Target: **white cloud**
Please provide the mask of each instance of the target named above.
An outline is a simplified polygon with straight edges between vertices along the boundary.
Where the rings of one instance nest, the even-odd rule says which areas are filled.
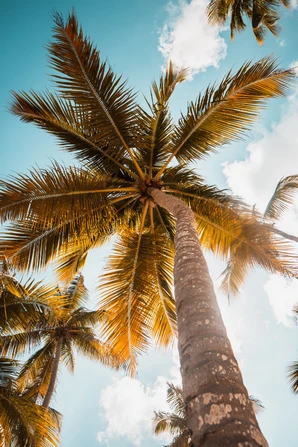
[[[137,446],[141,445],[143,438],[148,435],[152,434],[152,418],[155,410],[168,411],[169,409],[166,399],[167,393],[167,382],[170,381],[176,383],[180,383],[179,364],[177,349],[173,350],[173,367],[169,374],[172,378],[159,377],[151,387],[143,385],[139,380],[126,377],[119,379],[114,378],[113,383],[102,390],[100,399],[101,413],[101,418],[105,420],[106,428],[98,433],[97,438],[99,442],[110,446],[110,441],[123,436]],[[160,441],[169,441],[168,437]]]
[[[270,275],[270,279],[265,283],[264,288],[267,294],[275,316],[277,322],[289,327],[289,326],[293,325],[294,320],[292,311],[294,306],[298,304],[298,281],[295,279],[289,280],[277,275]]]
[[[220,28],[207,23],[206,8],[209,0],[193,0],[189,3],[184,0],[180,0],[177,7],[170,3],[168,10],[169,12],[169,19],[162,29],[159,41],[159,49],[164,57],[166,64],[170,59],[177,67],[184,68],[189,68],[191,76],[201,71],[205,71],[207,67],[213,66],[218,67],[219,61],[225,58],[227,50],[227,46],[224,40],[220,35]]]
[[[297,9],[298,7],[298,1],[296,0],[290,0],[290,8],[293,9]]]

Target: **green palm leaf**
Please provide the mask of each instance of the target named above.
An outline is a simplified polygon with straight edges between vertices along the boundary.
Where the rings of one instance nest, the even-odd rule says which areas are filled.
[[[279,219],[282,215],[293,202],[294,198],[296,197],[298,185],[298,177],[294,175],[283,178],[279,181],[273,194],[267,205],[266,209],[264,213],[264,217],[273,220]]]

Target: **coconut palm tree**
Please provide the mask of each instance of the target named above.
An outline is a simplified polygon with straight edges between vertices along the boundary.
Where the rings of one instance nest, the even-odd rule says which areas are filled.
[[[201,246],[230,261],[225,275],[227,284],[239,284],[248,268],[259,265],[271,271],[287,275],[296,274],[296,263],[287,250],[287,243],[236,197],[207,184],[190,163],[200,161],[222,146],[240,138],[255,119],[267,100],[284,95],[294,75],[292,70],[278,70],[273,61],[267,58],[255,63],[246,63],[235,74],[229,73],[217,86],[211,85],[189,105],[186,114],[174,125],[169,111],[168,102],[176,86],[187,77],[186,71],[177,72],[170,63],[159,83],[154,82],[146,111],[136,103],[134,94],[106,63],[101,61],[98,51],[79,26],[75,15],[71,14],[66,23],[60,15],[55,16],[54,40],[48,48],[59,94],[14,93],[11,110],[25,122],[31,122],[57,137],[62,147],[82,162],[82,167],[64,167],[54,163],[49,169],[34,169],[28,174],[17,175],[1,183],[1,219],[9,222],[0,247],[10,261],[20,269],[43,268],[53,259],[58,259],[57,273],[66,280],[84,265],[88,251],[103,244],[113,235],[119,234],[100,284],[100,312],[103,316],[102,335],[124,361],[130,361],[130,371],[135,372],[137,355],[146,350],[152,338],[159,345],[168,345],[176,334],[176,311],[178,319],[178,335],[184,399],[187,404],[188,425],[194,445],[216,446],[234,442],[267,445],[260,431],[222,320]],[[233,262],[234,253],[246,260],[240,275]],[[58,346],[59,335],[51,348]],[[173,295],[173,276],[175,291],[175,301]]]
[[[267,30],[277,37],[279,33],[279,28],[277,24],[279,19],[278,8],[282,3],[285,7],[289,7],[289,0],[211,0],[207,8],[207,12],[208,18],[211,24],[218,24],[223,25],[230,19],[230,25],[231,39],[233,39],[236,32],[242,32],[245,28],[245,17],[249,18],[256,39],[259,44],[263,44]]]
[[[153,430],[156,435],[167,432],[174,437],[171,443],[168,447],[186,447],[191,446],[191,437],[187,425],[186,407],[183,398],[182,388],[171,383],[168,383],[167,396],[167,401],[170,407],[171,412],[154,412],[153,425]],[[260,401],[252,396],[250,396],[254,411],[257,415],[264,407]]]
[[[33,402],[29,397],[20,392],[17,382],[17,377],[20,366],[17,361],[7,358],[0,357],[0,447],[18,447],[22,446],[27,447],[34,445],[36,447],[56,447],[59,443],[59,431],[58,414],[52,409],[42,407]]]
[[[181,387],[176,386],[172,383],[168,383],[167,396],[167,401],[170,407],[171,412],[154,412],[153,425],[153,430],[156,435],[167,432],[174,437],[171,443],[168,447],[186,447],[191,446],[191,439],[187,424],[186,410]]]
[[[19,389],[35,400],[41,402],[44,407],[48,408],[55,389],[59,366],[62,362],[72,373],[75,365],[74,349],[88,358],[100,360],[103,364],[115,367],[119,366],[120,362],[104,344],[97,337],[94,328],[98,321],[98,311],[87,311],[84,306],[87,298],[87,291],[83,284],[83,276],[79,273],[64,291],[54,287],[52,296],[42,299],[48,308],[48,314],[40,313],[37,320],[28,325],[26,329],[12,328],[8,326],[3,327],[0,342],[0,350],[3,355],[14,356],[33,351],[32,355],[23,365],[18,378]]]
[[[0,265],[0,330],[1,334],[8,330],[15,331],[19,330],[24,331],[41,319],[41,317],[45,319],[49,317],[51,310],[47,305],[47,301],[56,291],[56,287],[43,285],[41,281],[35,281],[31,278],[25,281],[21,281],[17,279],[16,273],[5,259]]]

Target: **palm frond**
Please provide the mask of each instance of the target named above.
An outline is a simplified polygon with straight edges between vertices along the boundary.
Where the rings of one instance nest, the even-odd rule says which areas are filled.
[[[128,183],[114,181],[106,175],[100,175],[90,170],[71,166],[66,167],[60,166],[55,161],[49,169],[32,169],[28,175],[22,174],[12,177],[6,181],[1,182],[0,193],[1,204],[0,211],[2,222],[9,220],[24,220],[31,216],[38,215],[40,220],[44,220],[50,225],[71,217],[75,219],[80,217],[86,211],[90,213],[96,208],[103,206],[108,206],[108,193],[116,197],[126,191],[134,190]]]
[[[259,114],[260,110],[264,108],[266,100],[285,95],[295,75],[293,70],[281,70],[277,68],[275,62],[270,58],[265,58],[253,64],[248,62],[241,67],[234,76],[229,72],[217,88],[210,85],[202,96],[201,94],[196,101],[189,104],[187,114],[182,116],[174,131],[174,135],[169,150],[171,154],[166,162],[154,178],[159,179],[174,157],[181,163],[203,158],[211,152],[215,152],[218,147],[241,138]]]
[[[125,360],[113,350],[106,343],[102,343],[95,335],[93,331],[89,328],[80,328],[80,331],[74,332],[70,331],[71,337],[71,343],[76,350],[82,355],[86,356],[92,360],[98,360],[104,365],[114,368],[119,368],[122,364],[124,367]]]
[[[81,106],[89,115],[89,124],[86,130],[92,132],[95,128],[100,129],[101,139],[108,143],[109,147],[113,148],[113,158],[117,160],[125,155],[131,158],[141,178],[145,178],[130,147],[137,147],[133,138],[135,131],[137,107],[134,100],[135,96],[131,90],[126,88],[126,82],[122,81],[121,77],[116,77],[111,68],[107,66],[106,62],[101,62],[99,53],[88,38],[84,37],[81,29],[73,12],[65,23],[61,15],[55,14],[54,41],[48,47],[52,67],[59,72],[54,78],[63,96]]]
[[[298,272],[295,263],[295,253],[291,252],[291,248],[285,240],[279,237],[267,227],[257,222],[249,221],[243,227],[240,235],[231,243],[230,250],[230,256],[228,265],[222,275],[222,290],[229,295],[234,295],[239,292],[239,288],[242,284],[247,270],[254,267],[259,266],[273,273],[278,273],[290,277],[296,276]]]
[[[236,32],[241,32],[246,28],[245,19],[247,19],[251,22],[251,26],[257,41],[262,46],[267,30],[273,33],[277,38],[279,31],[277,24],[279,18],[278,9],[281,3],[286,7],[290,6],[288,0],[211,0],[207,8],[207,13],[209,22],[214,25],[224,25],[230,17],[230,25],[231,39],[233,39]]]
[[[287,376],[289,380],[292,392],[297,395],[298,391],[298,362],[293,362],[287,367],[288,372]]]
[[[298,176],[294,175],[283,178],[279,181],[273,194],[267,205],[266,209],[264,213],[264,217],[272,220],[276,220],[281,218],[283,214],[293,202],[293,201],[297,194],[298,182]]]
[[[88,212],[84,209],[79,217],[62,218],[60,222],[58,214],[53,222],[49,223],[34,216],[25,220],[13,222],[5,228],[5,232],[0,243],[0,253],[3,253],[10,261],[15,266],[20,270],[38,269],[43,268],[51,261],[56,258],[61,254],[66,256],[66,261],[70,270],[73,269],[73,265],[69,265],[68,246],[73,251],[75,246],[81,250],[99,245],[107,240],[111,236],[115,222],[115,212],[113,207],[101,205]],[[73,261],[77,261],[76,257]]]
[[[135,370],[136,355],[146,350],[149,344],[150,322],[152,318],[151,302],[156,293],[154,286],[154,271],[152,267],[152,240],[148,231],[142,233],[141,238],[137,232],[127,229],[114,245],[112,253],[108,259],[104,272],[101,276],[98,290],[100,299],[99,309],[105,316],[102,322],[101,329],[104,339],[123,359],[131,362],[131,370]],[[128,330],[128,318],[130,318],[130,345]],[[132,284],[132,275],[135,279]]]
[[[75,365],[75,358],[74,353],[72,347],[72,343],[69,339],[65,338],[62,342],[61,353],[61,360],[63,363],[68,369],[70,373],[74,373]]]
[[[173,384],[174,383],[168,382],[167,385],[168,385],[167,394],[167,401],[169,404],[172,411],[178,415],[182,417],[186,418],[186,409],[184,401],[181,387]]]
[[[33,438],[35,447],[54,447],[58,446],[59,436],[59,414],[51,409],[47,410],[37,405],[29,398],[25,395],[21,393],[16,380],[19,367],[19,363],[8,358],[0,358],[0,421],[2,442],[4,446],[9,445],[13,447],[33,445]]]
[[[0,355],[6,356],[10,356],[15,357],[21,354],[28,352],[36,347],[41,343],[42,339],[42,335],[39,330],[33,330],[26,332],[19,332],[15,334],[1,335],[0,342]]]
[[[253,396],[251,394],[249,397],[253,407],[255,414],[259,414],[265,408],[261,401]]]
[[[17,381],[18,388],[22,394],[29,398],[35,398],[36,401],[39,398],[44,398],[48,389],[53,365],[55,345],[50,338],[44,345],[29,357],[29,359],[24,362],[20,371]]]
[[[139,110],[138,126],[143,134],[142,144],[139,148],[142,158],[144,166],[148,169],[148,174],[150,178],[153,173],[153,168],[163,163],[166,159],[168,153],[166,149],[170,142],[173,126],[171,116],[168,109],[168,102],[177,85],[185,80],[187,76],[187,70],[178,71],[170,61],[166,69],[165,74],[161,76],[159,84],[154,81],[152,85],[150,101],[147,101],[150,111],[149,113],[142,109]]]
[[[88,251],[96,245],[90,241],[88,246],[87,240],[82,244],[84,248],[77,247],[77,244],[68,244],[66,251],[60,254],[59,258],[56,262],[56,266],[55,271],[59,280],[63,282],[67,282],[73,278],[77,272],[82,270],[86,262],[88,254]]]
[[[86,304],[88,297],[88,291],[84,284],[84,278],[82,274],[81,273],[77,273],[73,279],[70,282],[67,287],[65,291],[66,296],[67,295],[71,302],[71,307],[72,309],[76,309],[80,308]]]
[[[41,94],[31,91],[30,94],[26,93],[17,93],[13,92],[13,99],[11,102],[11,112],[20,117],[21,121],[32,123],[45,130],[56,137],[63,149],[74,154],[76,158],[85,163],[90,167],[105,172],[113,172],[116,168],[124,175],[128,175],[128,178],[133,179],[134,175],[127,165],[127,161],[123,156],[115,158],[116,149],[110,145],[108,141],[104,138],[97,128],[90,129],[90,114],[78,106],[73,105],[71,101],[63,100],[57,96],[50,93]]]

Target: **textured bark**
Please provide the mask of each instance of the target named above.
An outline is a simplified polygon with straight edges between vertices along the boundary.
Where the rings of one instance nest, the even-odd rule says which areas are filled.
[[[56,382],[59,364],[61,353],[62,342],[62,338],[58,338],[55,354],[55,359],[54,359],[52,371],[49,386],[43,402],[43,407],[48,408],[55,389]]]
[[[206,262],[202,253],[196,228],[194,216],[190,208],[178,198],[168,195],[157,189],[148,188],[148,193],[153,197],[155,202],[169,211],[176,219],[174,278],[175,295],[178,324],[178,344],[183,385],[183,394],[186,405],[187,421],[194,447],[269,447],[259,428],[248,393],[243,383],[242,376],[229,341],[219,308]]]

